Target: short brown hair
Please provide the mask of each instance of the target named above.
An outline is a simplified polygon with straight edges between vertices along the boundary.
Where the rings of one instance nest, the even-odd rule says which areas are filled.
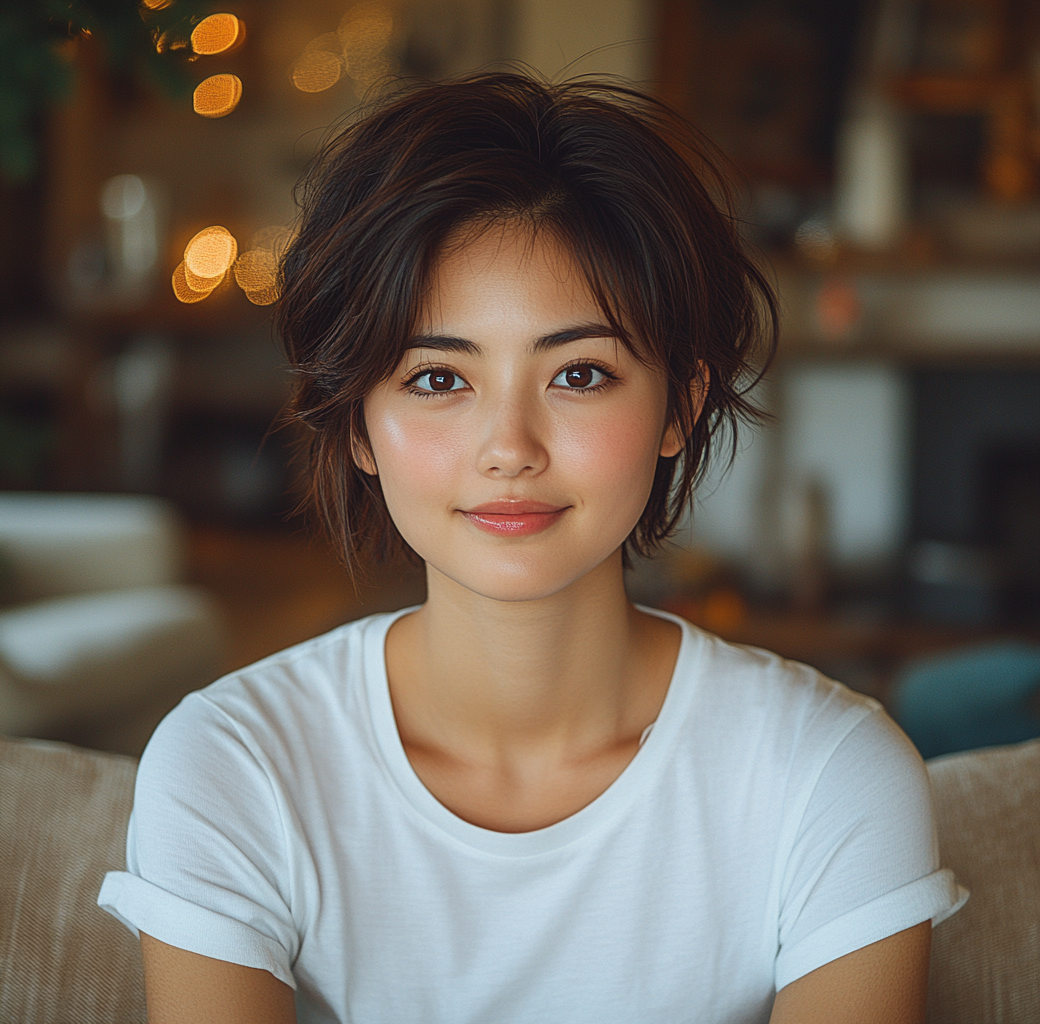
[[[721,426],[758,415],[745,396],[777,346],[777,305],[772,289],[741,246],[729,190],[711,145],[674,111],[636,90],[602,82],[545,83],[504,71],[404,89],[342,131],[323,148],[303,182],[300,233],[283,258],[278,323],[297,382],[289,418],[307,426],[308,500],[352,569],[365,550],[385,558],[405,545],[390,520],[378,479],[362,472],[355,458],[356,445],[367,445],[362,401],[399,364],[420,315],[433,267],[448,236],[461,226],[490,219],[523,219],[552,231],[570,249],[610,325],[633,352],[664,368],[668,381],[668,415],[687,435],[685,449],[673,458],[660,458],[648,502],[626,545],[639,554],[650,554],[675,528],[707,463],[711,443]],[[694,423],[691,387],[704,365],[709,381],[701,417]]]

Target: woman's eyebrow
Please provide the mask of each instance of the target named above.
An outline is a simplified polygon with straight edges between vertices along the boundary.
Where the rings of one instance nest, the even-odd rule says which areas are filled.
[[[439,351],[463,353],[473,355],[483,355],[483,350],[473,342],[457,336],[434,334],[423,334],[412,337],[405,349],[431,349]]]
[[[589,323],[567,328],[544,335],[535,340],[532,346],[532,352],[543,352],[579,340],[591,338],[604,338],[617,339],[617,332],[607,324]],[[482,347],[467,339],[452,335],[432,334],[422,334],[411,338],[407,346],[408,349],[430,349],[438,351],[462,353],[479,356],[484,354]]]
[[[532,347],[534,352],[542,352],[579,340],[593,338],[604,338],[618,340],[617,332],[608,325],[596,323],[588,323],[568,328],[545,335],[537,339]]]

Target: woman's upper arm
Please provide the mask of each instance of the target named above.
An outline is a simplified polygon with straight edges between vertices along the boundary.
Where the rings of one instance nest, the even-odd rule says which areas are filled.
[[[290,1024],[296,1024],[293,990],[266,970],[243,966],[204,956],[168,945],[142,932],[140,937],[144,962],[147,1006],[149,1024]]]
[[[769,1024],[921,1024],[925,1019],[932,922],[926,921],[839,958],[791,982],[778,993]]]

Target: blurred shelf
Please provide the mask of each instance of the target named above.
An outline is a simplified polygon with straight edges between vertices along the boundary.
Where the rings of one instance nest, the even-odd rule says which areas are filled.
[[[903,267],[847,263],[813,269],[788,262],[774,264],[774,276],[782,304],[781,356],[805,354],[835,357],[880,356],[910,361],[967,360],[1040,362],[1040,273],[963,267]]]

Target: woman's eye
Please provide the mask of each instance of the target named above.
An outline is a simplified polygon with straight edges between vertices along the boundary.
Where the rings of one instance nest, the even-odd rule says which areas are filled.
[[[608,379],[604,372],[593,366],[585,364],[570,367],[560,372],[554,379],[552,383],[554,385],[576,390],[585,390],[596,387]]]
[[[444,370],[432,370],[423,373],[413,380],[412,386],[419,390],[434,393],[444,393],[461,389],[466,386],[465,381],[458,375],[452,372]]]

